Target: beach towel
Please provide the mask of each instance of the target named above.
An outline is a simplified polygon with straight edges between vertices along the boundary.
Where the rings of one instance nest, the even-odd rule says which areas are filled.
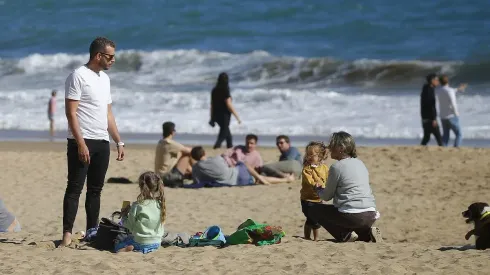
[[[272,226],[270,225],[257,223],[251,219],[247,219],[245,222],[239,225],[237,231],[228,237],[226,239],[228,244],[232,245],[243,244],[254,244],[258,246],[270,245],[275,244],[279,244],[281,240],[285,235],[285,233],[280,226]]]

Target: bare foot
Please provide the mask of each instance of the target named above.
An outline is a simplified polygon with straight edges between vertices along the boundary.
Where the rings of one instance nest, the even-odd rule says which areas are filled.
[[[60,246],[68,246],[70,245],[72,241],[71,238],[72,234],[69,232],[65,232],[63,235],[63,236]]]
[[[296,179],[295,178],[294,174],[290,174],[290,175],[286,177],[288,183],[291,182],[292,182]]]
[[[123,248],[117,251],[118,253],[121,252],[130,252],[134,250],[134,246],[130,245],[128,246]]]

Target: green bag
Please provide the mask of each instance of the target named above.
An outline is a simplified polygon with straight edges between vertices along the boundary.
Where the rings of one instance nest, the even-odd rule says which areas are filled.
[[[234,233],[227,237],[227,244],[233,245],[242,244],[254,244],[258,246],[276,244],[280,243],[282,238],[285,234],[281,227],[277,226],[270,226],[266,224],[260,224],[248,218],[245,222],[238,226],[238,230]]]

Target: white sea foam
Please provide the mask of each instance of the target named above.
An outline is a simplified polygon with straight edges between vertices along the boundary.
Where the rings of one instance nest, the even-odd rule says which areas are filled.
[[[433,71],[452,73],[461,62],[387,61],[361,59],[351,62],[343,62],[327,58],[277,57],[263,51],[240,54],[191,50],[161,50],[146,52],[129,50],[118,52],[116,64],[109,72],[111,78],[114,107],[120,130],[126,132],[160,133],[162,121],[171,120],[177,123],[179,132],[202,134],[218,132],[218,128],[212,128],[207,124],[209,116],[209,93],[219,72],[226,71],[230,76],[234,103],[243,121],[242,126],[233,122],[231,128],[234,133],[254,132],[259,134],[326,135],[338,130],[346,130],[357,136],[373,138],[420,138],[421,126],[419,111],[419,92],[422,72]],[[64,81],[71,70],[84,63],[88,58],[87,54],[75,55],[59,53],[51,55],[34,54],[17,60],[0,60],[0,112],[0,128],[42,130],[47,128],[47,103],[51,89],[64,90]],[[466,138],[490,138],[490,128],[488,121],[490,107],[488,97],[475,94],[470,91],[459,98],[463,132]],[[57,129],[66,129],[66,120],[63,114],[63,92],[58,97]],[[412,87],[411,93],[407,93],[407,87]],[[389,83],[389,90],[382,83]],[[488,89],[486,83],[482,89]]]
[[[245,134],[250,132],[273,135],[281,133],[292,135],[329,135],[332,131],[345,130],[358,137],[379,138],[419,138],[421,133],[421,123],[419,117],[419,98],[414,95],[392,96],[354,94],[350,95],[323,90],[254,89],[234,89],[233,94],[235,105],[243,121],[242,125],[232,122],[231,132]],[[178,132],[202,134],[218,132],[218,128],[212,128],[207,124],[209,116],[209,92],[202,91],[186,92],[157,91],[153,92],[132,91],[115,87],[113,91],[114,110],[120,130],[124,132],[160,133],[162,122],[170,120],[178,124]],[[46,106],[48,90],[5,91],[0,94],[0,129],[21,129],[44,130],[47,126]],[[459,99],[463,133],[466,138],[490,138],[490,128],[488,120],[489,101],[479,96],[464,95]],[[63,112],[63,100],[60,96],[57,101],[56,128],[66,129],[67,125]]]

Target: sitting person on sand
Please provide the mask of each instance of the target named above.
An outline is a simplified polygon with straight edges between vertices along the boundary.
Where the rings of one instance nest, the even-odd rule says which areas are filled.
[[[311,232],[313,232],[313,240],[318,241],[318,232],[321,225],[315,219],[311,218],[308,212],[311,206],[323,203],[317,193],[316,186],[324,187],[328,177],[328,166],[322,162],[328,158],[328,149],[323,142],[311,142],[306,146],[302,175],[302,186],[300,193],[302,211],[306,218],[306,221],[304,227],[304,238],[311,241]]]
[[[122,217],[123,226],[128,229],[131,233],[127,238],[115,244],[115,252],[125,252],[134,251],[141,252],[145,254],[156,250],[160,247],[163,234],[164,234],[164,224],[166,216],[166,208],[163,182],[159,176],[153,172],[146,172],[139,176],[139,184],[140,192],[135,203],[122,210]]]
[[[166,187],[179,187],[183,185],[183,179],[191,179],[192,169],[190,159],[190,154],[191,148],[185,146],[173,140],[176,132],[174,122],[166,122],[162,124],[163,133],[163,137],[157,144],[155,156],[155,173],[159,174]]]
[[[302,167],[302,157],[299,151],[296,147],[291,146],[289,137],[284,135],[280,135],[276,137],[276,144],[280,154],[279,160],[280,161],[266,164],[258,169],[260,173],[267,176],[278,177],[286,177],[292,174],[296,177],[298,177],[301,175]]]
[[[308,211],[308,215],[315,220],[333,236],[338,242],[352,242],[358,240],[368,242],[382,242],[381,233],[379,229],[372,226],[380,214],[376,210],[375,199],[372,192],[369,181],[369,174],[367,169],[363,162],[357,158],[355,141],[351,135],[345,132],[337,132],[332,135],[328,146],[332,159],[339,160],[330,167],[326,187],[318,186],[318,191],[319,197],[325,201],[333,200],[333,205],[319,204],[312,205]]]
[[[222,156],[226,161],[230,167],[234,167],[239,162],[243,162],[255,168],[259,168],[259,167],[263,166],[263,162],[262,158],[260,154],[256,149],[258,138],[255,134],[248,134],[245,139],[246,146],[239,145],[232,148],[228,149]]]
[[[235,167],[229,167],[224,158],[220,156],[211,157],[207,157],[204,148],[200,146],[198,146],[191,149],[191,157],[195,163],[192,169],[192,173],[195,183],[204,182],[213,182],[236,186],[241,186],[257,184],[266,184],[285,183],[294,180],[292,176],[284,178],[277,178],[262,176],[257,173],[254,168],[242,162],[238,162]]]
[[[14,215],[10,212],[8,210],[4,204],[1,198],[0,199],[0,233],[5,232],[20,232],[21,230],[21,226],[19,222]]]

